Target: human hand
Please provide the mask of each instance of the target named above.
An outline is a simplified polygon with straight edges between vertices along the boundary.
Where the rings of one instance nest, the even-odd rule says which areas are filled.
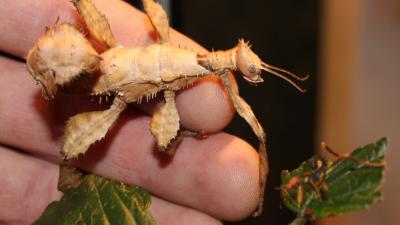
[[[157,152],[154,139],[149,130],[150,115],[158,104],[156,100],[153,103],[138,105],[146,114],[131,107],[122,115],[103,141],[97,144],[83,157],[76,162],[77,166],[87,171],[131,184],[137,184],[154,195],[151,210],[158,224],[221,224],[220,220],[238,220],[250,215],[257,205],[259,193],[258,176],[258,156],[252,147],[240,139],[224,133],[218,133],[202,140],[185,138],[173,157],[169,157]],[[47,102],[41,98],[40,86],[35,86],[23,62],[5,56],[0,57],[0,224],[30,224],[40,215],[49,202],[59,199],[61,195],[57,190],[58,168],[57,164],[63,128],[66,120],[71,116],[81,112],[108,107],[104,105],[94,105],[87,97],[58,95],[54,101]],[[19,58],[24,58],[29,50],[43,34],[45,26],[52,26],[59,16],[61,22],[81,23],[70,1],[38,0],[31,1],[25,0],[7,2],[3,1],[0,8],[0,51]],[[177,97],[177,104],[182,123],[186,128],[212,133],[220,131],[232,118],[234,111],[227,96],[216,77],[207,77],[193,87],[183,91]],[[101,12],[105,14],[118,41],[125,46],[145,46],[153,42],[151,26],[146,16],[121,1],[99,0],[94,2]],[[171,31],[171,42],[202,51],[201,47],[176,32]]]

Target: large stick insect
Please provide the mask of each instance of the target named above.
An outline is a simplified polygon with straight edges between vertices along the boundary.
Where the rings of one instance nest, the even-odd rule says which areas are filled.
[[[43,96],[47,99],[53,99],[59,87],[68,85],[82,75],[98,74],[97,79],[90,88],[90,94],[98,96],[105,95],[115,95],[113,102],[109,110],[82,113],[74,116],[69,119],[66,125],[61,153],[66,160],[74,158],[86,152],[90,145],[104,137],[109,129],[129,103],[135,102],[140,103],[142,98],[151,99],[159,92],[163,92],[165,104],[154,113],[150,125],[150,129],[157,142],[158,148],[165,152],[171,152],[174,145],[184,136],[195,136],[199,133],[180,129],[180,120],[175,101],[175,92],[188,86],[204,76],[215,74],[219,76],[231,98],[236,110],[249,124],[257,136],[260,143],[259,150],[259,166],[260,201],[258,210],[253,215],[260,215],[262,209],[264,190],[268,168],[265,133],[248,104],[237,94],[228,78],[228,72],[239,71],[244,79],[251,84],[256,84],[264,81],[260,75],[262,70],[283,78],[302,91],[292,80],[288,79],[288,75],[299,80],[306,80],[287,71],[262,62],[256,54],[251,50],[249,45],[242,40],[232,49],[224,51],[216,51],[206,54],[202,54],[175,46],[169,43],[169,22],[166,14],[160,5],[152,0],[143,0],[144,8],[155,30],[159,37],[160,43],[154,44],[141,48],[129,48],[120,46],[115,39],[106,18],[99,12],[90,0],[71,0],[85,23],[88,31],[95,42],[108,48],[100,55],[82,33],[75,26],[65,23],[55,25],[47,30],[37,44],[29,53],[27,60],[29,71],[35,80],[41,85]]]

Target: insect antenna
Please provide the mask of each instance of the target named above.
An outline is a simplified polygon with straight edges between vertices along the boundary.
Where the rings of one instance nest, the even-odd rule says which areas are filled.
[[[281,78],[285,80],[301,92],[304,93],[306,92],[306,89],[302,88],[293,81],[289,79],[287,75],[300,81],[304,81],[308,79],[309,77],[308,75],[303,77],[300,77],[289,71],[273,66],[266,63],[262,62],[262,66],[261,69],[272,74]],[[278,73],[281,72],[283,73]]]
[[[328,146],[325,142],[321,142],[321,150],[325,150],[329,153],[338,158],[339,156],[340,158],[340,155]]]
[[[297,80],[304,81],[308,79],[309,77],[309,75],[308,75],[301,77],[298,76],[291,72],[281,68],[270,65],[264,62],[260,63],[265,67],[268,68],[278,71],[282,72],[289,75]]]
[[[321,142],[321,146],[322,150],[326,150],[329,153],[333,155],[337,158],[333,164],[332,165],[333,168],[333,165],[338,163],[339,162],[347,159],[351,160],[356,163],[364,165],[371,167],[384,167],[385,165],[384,163],[380,163],[370,162],[367,160],[359,159],[351,155],[345,154],[346,155],[342,155],[336,152],[331,148],[328,146],[327,146],[325,142]]]

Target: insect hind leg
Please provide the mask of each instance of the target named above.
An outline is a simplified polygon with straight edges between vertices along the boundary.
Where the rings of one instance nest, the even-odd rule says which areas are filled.
[[[160,38],[161,43],[168,43],[169,41],[169,24],[168,17],[166,13],[159,3],[157,3],[153,0],[143,0],[143,5],[146,13],[149,19]]]
[[[108,47],[106,48],[111,48],[117,46],[117,42],[114,37],[109,24],[105,16],[100,13],[95,6],[90,0],[72,0],[72,2],[83,19],[91,35],[95,40],[97,42],[102,45]]]
[[[126,103],[118,97],[115,97],[112,106],[107,110],[101,111],[87,112],[76,115],[72,117],[68,120],[64,135],[64,140],[61,153],[64,157],[66,159],[76,158],[79,154],[84,154],[92,144],[101,139],[105,136],[107,132],[117,119],[122,111],[126,108]]]

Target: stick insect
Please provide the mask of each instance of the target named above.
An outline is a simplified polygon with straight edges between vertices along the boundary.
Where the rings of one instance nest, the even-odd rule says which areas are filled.
[[[288,77],[303,81],[308,77],[299,77],[288,71],[275,67],[264,62],[252,51],[248,43],[240,39],[234,48],[224,51],[215,51],[204,54],[170,45],[169,22],[165,12],[160,5],[152,0],[143,0],[145,11],[154,29],[158,35],[159,43],[140,48],[131,48],[120,46],[114,36],[106,17],[101,14],[90,0],[71,0],[85,23],[88,31],[95,42],[107,47],[104,52],[99,53],[82,33],[73,25],[66,23],[57,24],[50,28],[29,53],[27,58],[28,70],[36,81],[41,85],[43,95],[47,100],[55,97],[58,87],[68,86],[79,77],[89,74],[97,74],[96,80],[90,88],[89,93],[96,96],[114,96],[113,102],[109,109],[102,111],[86,112],[73,116],[68,120],[64,133],[64,138],[61,153],[66,160],[74,158],[86,152],[91,145],[104,137],[109,129],[129,103],[140,103],[144,97],[148,101],[155,97],[157,93],[163,93],[165,103],[154,114],[150,123],[150,130],[155,138],[160,151],[171,153],[178,142],[185,136],[199,136],[198,132],[181,129],[179,116],[175,101],[175,92],[185,88],[192,84],[202,77],[214,74],[220,77],[230,96],[234,106],[239,115],[245,119],[257,136],[260,144],[259,149],[259,164],[260,204],[254,215],[261,215],[268,165],[266,146],[266,134],[248,104],[237,94],[227,75],[233,71],[239,71],[243,78],[250,84],[257,84],[264,81],[261,77],[261,71],[265,71],[284,79],[303,92],[305,91]]]

